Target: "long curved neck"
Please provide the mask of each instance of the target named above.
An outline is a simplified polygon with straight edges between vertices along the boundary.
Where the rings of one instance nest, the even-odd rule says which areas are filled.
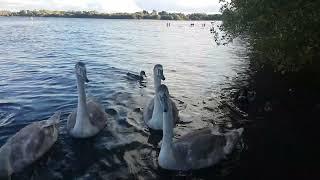
[[[158,92],[158,90],[161,84],[161,79],[156,75],[154,75],[154,84],[155,92]]]
[[[85,91],[84,82],[80,77],[77,77],[77,81],[78,95],[78,99],[77,116],[77,121],[84,119],[84,118],[81,117],[89,117],[88,115],[86,101],[86,95]]]
[[[162,144],[161,148],[166,148],[171,147],[172,143],[172,140],[174,136],[173,131],[174,126],[173,122],[172,109],[171,103],[168,103],[168,108],[167,112],[163,112],[163,137]]]
[[[179,159],[176,157],[175,150],[173,144],[173,139],[174,135],[173,130],[174,126],[173,121],[172,110],[171,103],[169,103],[168,107],[167,112],[163,112],[163,137],[162,141],[161,148],[158,159],[160,166],[166,168],[170,169],[174,168],[179,167],[179,162],[178,164]]]
[[[154,98],[154,105],[152,117],[161,117],[160,119],[162,120],[162,109],[160,104],[160,100],[157,94]]]

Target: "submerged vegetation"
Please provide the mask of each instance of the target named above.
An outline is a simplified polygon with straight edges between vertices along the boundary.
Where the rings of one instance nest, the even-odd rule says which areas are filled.
[[[110,14],[106,13],[100,13],[96,11],[61,11],[41,10],[22,10],[18,12],[4,11],[0,11],[0,16],[14,16],[47,17],[59,17],[82,18],[90,18],[113,19],[144,19],[167,20],[221,20],[221,14],[213,14],[195,13],[191,14],[175,13],[171,13],[164,11],[158,12],[154,10],[151,13],[145,10],[140,12],[130,13],[114,13]]]
[[[249,41],[250,53],[254,63],[261,67],[266,65],[271,66],[274,70],[283,74],[290,72],[300,72],[304,70],[315,72],[320,72],[320,32],[318,28],[320,25],[320,1],[306,0],[295,0],[297,1],[284,0],[280,1],[276,0],[233,0],[229,1],[223,0],[219,0],[223,5],[221,9],[222,13],[223,23],[219,28],[228,34],[215,38],[219,42],[228,42],[237,37],[242,37]]]

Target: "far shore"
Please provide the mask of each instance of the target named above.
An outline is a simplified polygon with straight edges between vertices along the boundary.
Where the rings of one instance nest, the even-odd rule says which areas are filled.
[[[216,14],[194,13],[190,14],[176,13],[169,13],[165,11],[158,12],[154,10],[155,11],[149,12],[144,10],[144,11],[132,13],[110,13],[112,14],[104,13],[100,13],[96,11],[62,11],[40,10],[22,10],[18,12],[13,12],[5,10],[0,10],[0,16],[4,16],[8,17],[12,16],[33,17],[51,17],[74,18],[83,18],[106,19],[138,19],[161,20],[179,20],[202,21],[213,21],[222,20],[221,14]]]

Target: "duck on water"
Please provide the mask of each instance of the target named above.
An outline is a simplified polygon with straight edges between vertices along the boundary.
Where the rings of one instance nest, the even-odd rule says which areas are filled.
[[[130,72],[126,72],[128,73],[126,74],[128,78],[132,79],[133,80],[143,81],[144,80],[147,78],[145,71],[141,71],[140,74],[140,75],[135,74]]]

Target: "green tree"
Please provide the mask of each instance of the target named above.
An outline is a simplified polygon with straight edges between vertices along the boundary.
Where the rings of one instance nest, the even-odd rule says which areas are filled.
[[[223,5],[221,10],[223,14],[223,23],[219,28],[228,34],[218,37],[219,42],[223,41],[227,42],[237,37],[245,37],[249,42],[251,51],[251,56],[254,58],[257,65],[262,66],[268,64],[273,66],[276,71],[287,72],[295,72],[305,68],[309,68],[319,70],[319,62],[320,32],[318,27],[320,27],[320,1],[306,0],[297,0],[293,1],[289,0],[234,0],[228,1],[224,0],[220,0]]]

